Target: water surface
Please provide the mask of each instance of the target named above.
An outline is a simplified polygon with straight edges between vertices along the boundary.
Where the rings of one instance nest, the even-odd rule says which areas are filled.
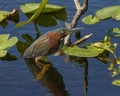
[[[52,56],[49,56],[49,59],[53,66],[50,66],[50,69],[48,73],[40,80],[35,80],[35,77],[38,76],[40,69],[35,66],[31,64],[29,64],[22,58],[20,53],[18,52],[16,47],[13,48],[9,50],[12,54],[16,55],[18,59],[14,61],[0,61],[0,96],[53,96],[57,94],[56,96],[85,96],[85,95],[87,91],[87,96],[119,96],[119,93],[120,87],[118,87],[111,85],[111,82],[116,78],[111,78],[111,72],[107,70],[108,65],[105,65],[101,62],[95,59],[90,58],[85,64],[88,63],[88,66],[84,66],[84,65],[72,62],[68,64],[65,63],[65,56],[60,56],[56,57]],[[82,27],[86,28],[81,32],[82,36],[93,32],[93,36],[87,41],[89,42],[93,42],[103,40],[106,30],[107,30],[112,27],[116,27],[119,26],[119,22],[115,22],[114,20],[110,19],[111,20],[104,21],[101,23],[94,25],[91,26],[85,25],[79,20],[77,27]],[[21,35],[25,33],[28,33],[35,38],[35,32],[33,24],[30,24],[20,28],[15,28],[13,24],[9,24],[5,30],[1,27],[0,28],[0,32],[3,33],[11,33],[12,36],[16,36],[21,40],[22,40]],[[102,0],[89,0],[89,7],[86,13],[87,14],[94,14],[96,10],[97,10],[106,6],[116,5],[120,4],[119,0],[113,1],[115,0],[110,0],[106,1]],[[20,5],[29,2],[39,2],[39,0],[26,0],[22,1],[16,0],[0,0],[1,4],[0,5],[0,9],[5,10],[9,10],[9,11],[15,8],[19,9]],[[61,5],[65,5],[67,6],[67,10],[68,20],[70,22],[76,10],[74,4],[73,0],[49,0],[49,3]],[[54,27],[44,28],[46,27],[40,27],[40,31],[44,34],[44,32],[58,28],[58,26]],[[21,21],[28,19],[22,14],[19,15],[23,18],[21,18]],[[115,42],[119,43],[119,38],[115,39],[113,37],[112,41]],[[116,53],[120,55],[120,52],[118,48]],[[60,23],[64,26],[64,21]],[[86,71],[84,70],[87,69]]]

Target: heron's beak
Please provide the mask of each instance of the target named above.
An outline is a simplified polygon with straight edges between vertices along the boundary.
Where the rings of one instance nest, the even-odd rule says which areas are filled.
[[[76,32],[80,31],[81,28],[72,28],[70,29],[63,29],[62,31],[64,39],[64,45],[69,43],[70,35],[72,32]]]
[[[72,28],[70,29],[66,29],[66,34],[68,35],[72,33],[72,32],[76,32],[80,31],[81,28]]]
[[[72,29],[67,29],[68,32],[75,32],[80,31],[81,28],[70,28]]]
[[[82,28],[73,28],[69,29],[65,28],[67,29],[62,29],[60,32],[62,33],[63,37],[67,37],[66,36],[71,34],[73,32],[77,32]]]

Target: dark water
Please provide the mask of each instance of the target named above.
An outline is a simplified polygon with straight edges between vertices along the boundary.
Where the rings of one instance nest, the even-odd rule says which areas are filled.
[[[55,93],[56,95],[57,96],[85,96],[85,95],[87,91],[87,96],[119,96],[120,92],[119,94],[120,87],[118,87],[111,85],[111,82],[116,78],[111,78],[111,72],[107,70],[108,65],[104,65],[99,61],[95,59],[88,59],[87,63],[84,59],[86,65],[88,63],[88,67],[77,63],[71,62],[68,64],[65,63],[65,56],[53,57],[55,56],[50,56],[49,59],[53,66],[47,66],[44,68],[50,68],[49,72],[48,70],[40,80],[39,76],[39,71],[41,71],[41,69],[36,66],[33,65],[32,60],[26,60],[26,61],[22,58],[20,53],[18,52],[16,47],[15,47],[9,50],[12,54],[16,55],[18,59],[14,61],[0,61],[0,96],[54,96]],[[88,41],[90,42],[102,40],[104,37],[106,29],[107,30],[111,27],[115,27],[119,26],[119,22],[116,22],[112,20],[108,20],[107,22],[103,21],[104,22],[94,25],[90,26],[84,25],[80,20],[76,27],[83,27],[86,29],[82,30],[82,35],[88,34],[89,33],[93,33],[94,35]],[[20,28],[16,29],[13,24],[11,24],[4,30],[1,26],[0,28],[0,32],[3,33],[11,33],[12,36],[17,36],[21,41],[21,35],[25,33],[29,33],[31,36],[35,37],[35,33],[34,26],[31,24],[25,26]],[[106,0],[108,1],[102,0],[89,0],[89,8],[86,14],[93,14],[96,10],[106,6],[114,5],[118,5],[120,4],[120,0]],[[15,8],[19,9],[20,5],[28,2],[32,2],[32,0],[26,0],[22,1],[16,0],[0,0],[0,9],[5,10],[11,10]],[[67,5],[67,9],[68,21],[72,21],[71,20],[76,10],[75,9],[73,0],[49,0],[49,4],[50,3],[61,5]],[[57,26],[53,27],[47,28],[40,27],[40,31],[45,32],[59,27]],[[19,15],[24,17],[20,20],[22,21],[27,19],[26,18],[23,14]],[[112,41],[115,42],[119,43],[119,39],[114,39],[113,37]],[[120,55],[120,53],[119,49],[116,50],[117,54]],[[38,76],[39,80],[35,80],[34,78]],[[38,2],[40,0],[33,0],[34,2]],[[62,22],[60,23],[64,26]],[[119,76],[116,77],[119,78]]]

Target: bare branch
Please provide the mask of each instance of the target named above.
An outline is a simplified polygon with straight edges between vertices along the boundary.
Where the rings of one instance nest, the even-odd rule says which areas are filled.
[[[76,13],[73,18],[71,23],[66,22],[65,24],[68,29],[74,28],[76,25],[81,16],[84,14],[87,9],[88,5],[88,0],[84,0],[82,7],[78,0],[74,0],[75,5],[77,10]],[[69,41],[70,35],[69,38],[66,39]]]
[[[65,22],[66,27],[69,29],[71,29],[71,23]]]
[[[73,18],[72,23],[71,21],[71,26],[72,28],[75,27],[77,23],[80,18],[85,12],[87,10],[88,4],[88,0],[84,0],[84,2],[82,6],[80,4],[78,0],[74,0],[76,7],[77,11]]]
[[[71,23],[66,22],[65,24],[68,29],[74,28],[77,24],[77,23],[80,18],[86,11],[88,7],[88,0],[84,0],[83,3],[83,5],[80,4],[79,0],[74,0],[75,5],[77,10],[76,13],[73,18]],[[80,39],[74,42],[70,45],[68,46],[72,46],[77,45],[86,40],[92,36],[92,34],[88,34],[90,35],[87,35]],[[70,35],[65,38],[66,42],[65,41],[66,44],[69,43]],[[61,53],[60,51],[59,53]]]
[[[84,0],[83,7],[83,8],[87,10],[88,6],[88,0]]]
[[[82,14],[81,15],[82,10],[77,10],[77,11],[74,17],[73,18],[72,22],[71,23],[71,27],[74,28],[75,27],[77,23],[80,18],[80,17]]]
[[[92,33],[87,35],[86,35],[78,40],[72,43],[70,46],[73,46],[78,45],[92,36],[93,34]]]
[[[74,0],[75,5],[77,10],[81,8],[80,2],[78,0]]]
[[[74,0],[75,5],[77,10],[76,13],[73,18],[71,23],[66,22],[65,24],[67,28],[74,28],[76,25],[81,16],[84,14],[88,7],[88,0],[84,0],[82,7],[80,3],[78,0]]]

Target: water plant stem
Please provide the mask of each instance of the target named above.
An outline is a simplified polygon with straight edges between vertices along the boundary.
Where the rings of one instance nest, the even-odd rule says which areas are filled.
[[[37,23],[34,23],[34,25],[36,32],[36,36],[39,37],[41,35],[38,27]]]

